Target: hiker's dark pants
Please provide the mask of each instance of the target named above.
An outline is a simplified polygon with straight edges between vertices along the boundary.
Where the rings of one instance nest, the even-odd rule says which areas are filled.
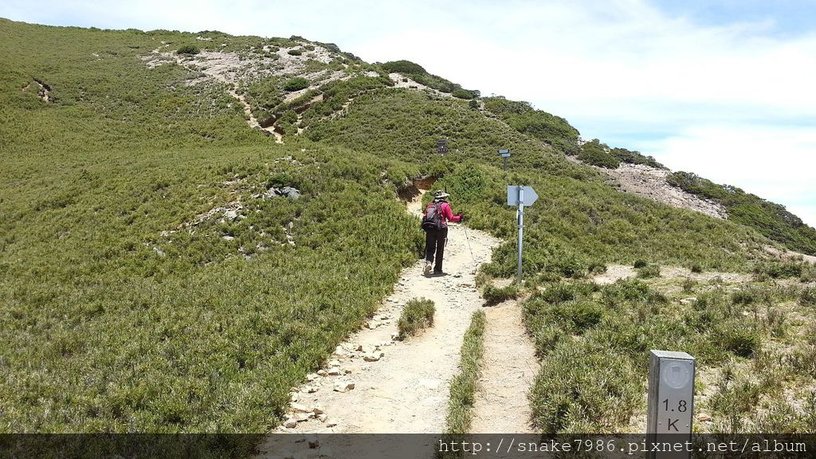
[[[448,232],[448,228],[444,228],[440,230],[430,230],[426,232],[425,261],[434,262],[434,254],[435,256],[434,272],[438,273],[442,273],[442,267],[445,244]]]

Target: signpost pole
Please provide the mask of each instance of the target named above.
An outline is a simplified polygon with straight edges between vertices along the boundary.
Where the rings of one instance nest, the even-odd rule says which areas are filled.
[[[501,149],[497,151],[499,152],[499,154],[503,159],[503,167],[506,172],[507,169],[508,159],[510,156],[510,150],[506,149]]]
[[[524,204],[523,197],[524,187],[519,185],[518,190],[518,262],[517,279],[519,284],[521,284],[522,278],[522,254],[523,232],[523,216]]]
[[[533,188],[529,186],[513,185],[507,185],[507,206],[518,206],[517,214],[518,234],[518,260],[517,281],[521,284],[522,276],[522,261],[523,239],[524,213],[524,206],[530,206],[538,199],[538,195]]]

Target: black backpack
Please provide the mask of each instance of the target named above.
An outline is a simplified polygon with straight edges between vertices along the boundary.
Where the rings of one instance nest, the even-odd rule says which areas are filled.
[[[427,207],[421,224],[421,228],[426,231],[435,230],[440,230],[444,228],[443,219],[441,212],[441,202],[437,202]]]

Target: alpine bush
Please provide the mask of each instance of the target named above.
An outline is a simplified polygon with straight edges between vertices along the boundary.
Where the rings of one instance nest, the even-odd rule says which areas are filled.
[[[401,316],[398,322],[398,339],[402,340],[409,336],[415,335],[422,329],[432,326],[435,310],[433,301],[423,298],[409,300],[403,308]]]
[[[798,299],[799,304],[805,306],[816,306],[816,287],[807,287],[803,288]]]
[[[283,90],[291,92],[301,90],[307,88],[310,84],[309,80],[303,77],[294,77],[285,82],[283,86]]]
[[[519,294],[519,288],[515,285],[512,284],[505,287],[496,287],[492,285],[487,285],[482,292],[482,296],[485,301],[485,306],[492,306],[508,300],[517,298]]]
[[[177,49],[176,54],[185,55],[192,55],[199,54],[201,50],[197,47],[193,45],[183,45]]]

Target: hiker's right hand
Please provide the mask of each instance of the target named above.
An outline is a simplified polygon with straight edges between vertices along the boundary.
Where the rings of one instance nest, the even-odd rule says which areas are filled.
[[[460,223],[464,221],[464,217],[463,213],[459,213],[461,214],[458,214],[459,220]]]

